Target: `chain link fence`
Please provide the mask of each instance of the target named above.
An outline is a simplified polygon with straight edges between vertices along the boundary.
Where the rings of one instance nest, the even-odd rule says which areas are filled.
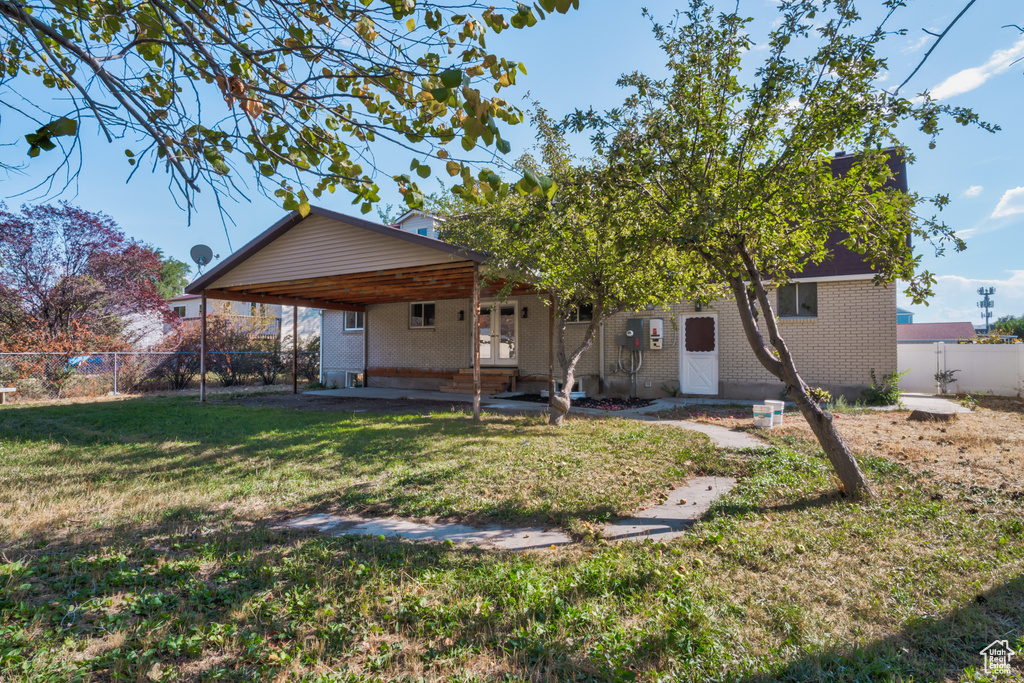
[[[198,388],[200,364],[198,351],[180,352],[18,353],[0,353],[0,387],[15,387],[18,391],[13,400],[96,396],[108,394],[182,390]],[[292,357],[290,353],[258,351],[209,351],[207,355],[207,386],[238,386],[290,384],[292,380]],[[319,355],[313,352],[299,352],[298,365],[299,379],[314,382],[319,380]]]

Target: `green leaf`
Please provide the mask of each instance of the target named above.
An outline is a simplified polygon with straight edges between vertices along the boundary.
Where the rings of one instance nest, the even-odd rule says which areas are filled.
[[[497,141],[496,146],[499,152],[503,154],[508,154],[511,150],[511,145],[506,139],[499,138]]]
[[[543,9],[549,13],[555,11],[556,5],[556,0],[539,0],[540,5]]]
[[[441,87],[443,88],[435,88],[429,91],[432,96],[436,101],[440,102],[444,102],[448,100],[451,94],[450,88]]]
[[[425,165],[420,165],[416,170],[417,174],[420,177],[425,179],[429,177],[431,173],[430,167]]]
[[[441,73],[440,76],[441,83],[447,88],[456,88],[462,83],[463,77],[463,72],[459,69],[450,69]]]
[[[66,117],[61,117],[53,121],[46,125],[52,135],[59,136],[72,136],[76,134],[77,130],[77,121]]]

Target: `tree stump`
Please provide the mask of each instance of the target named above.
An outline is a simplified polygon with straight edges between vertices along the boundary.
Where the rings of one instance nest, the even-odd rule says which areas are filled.
[[[954,422],[957,418],[957,414],[950,412],[933,412],[921,410],[913,410],[908,419],[912,421]]]

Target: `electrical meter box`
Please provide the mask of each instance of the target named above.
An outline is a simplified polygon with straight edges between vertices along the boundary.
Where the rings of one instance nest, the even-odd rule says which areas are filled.
[[[644,348],[643,337],[643,318],[626,319],[626,333],[618,335],[619,345],[632,350],[641,350]]]
[[[664,324],[662,319],[653,318],[649,322],[649,327],[650,349],[654,350],[663,349],[663,344]]]

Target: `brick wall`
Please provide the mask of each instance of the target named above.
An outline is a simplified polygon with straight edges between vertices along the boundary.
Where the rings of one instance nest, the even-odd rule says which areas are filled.
[[[818,282],[818,317],[780,320],[780,329],[796,360],[797,366],[807,383],[855,398],[870,381],[869,373],[873,367],[879,377],[896,369],[896,287],[875,287],[870,280]],[[369,366],[449,370],[471,367],[470,299],[436,301],[436,326],[432,329],[409,329],[409,303],[370,306],[367,315],[369,331]],[[591,349],[581,359],[576,371],[588,393],[625,394],[629,389],[629,375],[619,371],[617,336],[625,332],[627,318],[662,318],[665,324],[662,350],[644,350],[642,367],[636,377],[640,396],[664,396],[663,386],[672,389],[679,387],[680,316],[695,313],[691,304],[677,304],[665,309],[617,314],[605,322],[604,338],[605,358],[604,387],[600,382],[600,331]],[[703,312],[717,314],[719,346],[719,396],[760,399],[776,397],[783,387],[757,362],[742,330],[734,301],[724,300],[711,303]],[[546,377],[548,369],[548,310],[538,296],[515,297],[520,307],[529,309],[527,319],[519,318],[519,375]],[[356,366],[362,368],[361,334],[341,333],[341,313],[325,313],[325,368],[341,367],[345,337],[359,337]],[[587,325],[578,322],[567,326],[566,343],[567,353],[582,341]],[[439,380],[419,382],[425,388],[439,385]],[[554,377],[560,380],[561,371],[556,359]],[[373,384],[380,386],[390,384],[374,377]],[[629,353],[622,353],[623,363],[628,367]],[[457,319],[460,309],[465,313],[463,322]]]
[[[344,331],[344,313],[337,311],[323,311],[323,328],[321,342],[322,361],[321,372],[323,383],[330,387],[333,383],[340,387],[346,387],[346,372],[364,372],[364,350],[363,333],[359,331],[349,332]]]

